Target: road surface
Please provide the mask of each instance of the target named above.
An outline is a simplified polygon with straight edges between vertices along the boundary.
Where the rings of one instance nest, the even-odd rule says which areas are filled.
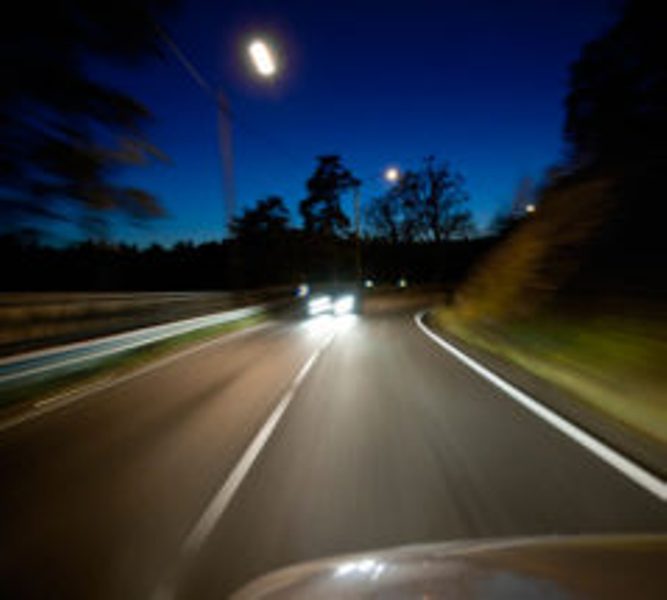
[[[116,383],[71,398],[51,411],[0,431],[0,598],[221,598],[255,576],[296,561],[410,543],[470,538],[562,533],[667,531],[667,505],[508,397],[434,343],[415,326],[412,310],[376,311],[362,317],[275,322],[219,339]]]

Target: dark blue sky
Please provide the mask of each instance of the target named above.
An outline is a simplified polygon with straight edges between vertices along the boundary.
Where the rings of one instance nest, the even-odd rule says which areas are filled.
[[[318,154],[341,153],[346,164],[365,181],[363,196],[365,200],[383,190],[379,175],[389,163],[409,168],[429,153],[450,161],[465,176],[475,218],[483,227],[501,207],[508,206],[521,176],[537,176],[562,153],[561,129],[569,63],[577,57],[581,45],[604,30],[615,18],[608,1],[507,0],[494,2],[479,0],[367,0],[248,2],[187,2],[165,23],[175,39],[209,80],[223,85],[238,116],[234,131],[237,201],[240,209],[271,193],[284,196],[297,221],[297,205],[304,195],[304,184]],[[155,241],[169,244],[180,239],[204,240],[220,238],[223,221],[222,187],[215,107],[173,58],[153,62],[131,72],[105,69],[99,72],[106,81],[120,86],[150,107],[156,118],[149,128],[150,137],[171,157],[172,163],[127,172],[123,179],[148,189],[159,196],[171,215],[144,231],[118,226],[116,237],[143,244]],[[251,77],[239,55],[243,42],[253,33],[267,33],[279,42],[286,59],[284,75],[268,87]]]

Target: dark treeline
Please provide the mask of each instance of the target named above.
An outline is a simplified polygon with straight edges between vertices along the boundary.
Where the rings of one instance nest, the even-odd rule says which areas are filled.
[[[456,284],[466,275],[475,259],[491,245],[496,238],[476,239],[471,214],[465,207],[468,200],[462,176],[433,157],[427,157],[417,169],[405,171],[395,182],[387,182],[385,193],[361,204],[361,181],[344,165],[340,155],[324,155],[317,158],[315,169],[305,183],[305,197],[297,204],[302,226],[295,227],[284,198],[274,195],[259,200],[231,222],[229,238],[220,241],[197,244],[181,241],[168,249],[156,244],[146,248],[100,241],[88,241],[57,248],[41,243],[41,237],[14,231],[2,237],[0,251],[7,266],[0,287],[5,290],[196,290],[243,289],[313,282],[371,280],[377,284],[395,284],[400,278],[415,283]],[[343,208],[352,200],[359,202],[354,219]]]
[[[566,101],[565,136],[569,151],[568,160],[544,194],[545,201],[564,210],[577,202],[576,197],[580,190],[597,186],[597,191],[588,194],[586,201],[598,225],[579,250],[583,257],[567,276],[560,295],[565,302],[573,296],[589,303],[592,297],[617,296],[631,301],[637,299],[663,303],[667,297],[666,263],[667,239],[662,208],[664,204],[663,178],[667,165],[667,54],[666,20],[660,6],[646,0],[632,0],[624,3],[618,22],[606,33],[585,46],[571,69],[570,91]]]
[[[129,245],[86,242],[63,248],[21,243],[11,236],[0,239],[0,252],[6,265],[0,285],[3,291],[107,290],[142,290],[146,291],[243,289],[280,285],[295,285],[303,281],[318,282],[335,278],[349,282],[356,278],[356,243],[352,240],[337,240],[334,248],[307,240],[302,231],[292,229],[277,243],[268,242],[263,246],[244,246],[236,240],[198,244],[179,243],[169,248],[155,245],[142,249]],[[495,237],[437,243],[433,242],[390,244],[383,240],[365,239],[360,243],[363,277],[372,279],[377,284],[394,284],[403,277],[412,283],[457,283],[467,274],[473,262],[496,242]],[[331,253],[336,255],[335,262],[331,262]]]
[[[562,163],[552,167],[535,195],[536,211],[518,226],[509,220],[503,224],[510,235],[477,271],[460,295],[460,303],[472,314],[508,319],[539,313],[560,314],[568,310],[595,314],[621,312],[639,320],[648,313],[664,315],[667,287],[666,267],[667,239],[665,235],[663,177],[667,167],[667,40],[664,15],[657,4],[642,0],[624,2],[617,21],[607,32],[585,45],[571,69],[564,135],[568,152]]]

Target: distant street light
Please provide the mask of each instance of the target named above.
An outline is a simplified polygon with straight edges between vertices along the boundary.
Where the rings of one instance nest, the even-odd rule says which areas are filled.
[[[525,208],[526,213],[534,213],[536,210],[536,206],[533,204],[527,204]]]
[[[398,168],[394,167],[390,167],[385,170],[384,176],[385,180],[391,183],[396,183],[400,178],[400,172]]]
[[[260,39],[255,39],[248,45],[248,53],[258,73],[263,77],[269,78],[275,75],[277,71],[277,63],[273,52],[268,44],[264,41]]]

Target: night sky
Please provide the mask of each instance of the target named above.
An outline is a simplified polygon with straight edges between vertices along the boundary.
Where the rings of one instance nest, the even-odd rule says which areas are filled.
[[[505,0],[412,1],[339,0],[331,2],[296,0],[238,2],[187,2],[164,22],[171,35],[210,81],[224,87],[237,117],[234,127],[237,203],[240,209],[271,193],[283,195],[298,224],[297,204],[304,196],[304,181],[312,172],[317,154],[339,153],[356,175],[364,179],[364,200],[384,190],[380,175],[385,166],[414,167],[428,153],[449,161],[465,176],[475,218],[483,228],[499,209],[509,205],[520,177],[537,177],[562,154],[563,107],[569,63],[577,57],[582,44],[601,33],[616,18],[609,1]],[[141,231],[122,224],[115,228],[115,238],[138,243],[219,240],[223,225],[222,185],[215,106],[172,57],[151,61],[132,71],[95,66],[93,75],[134,95],[151,109],[155,117],[148,129],[150,138],[170,156],[172,163],[127,172],[122,179],[156,193],[171,215]],[[243,58],[243,43],[256,32],[273,38],[285,56],[284,72],[272,83],[260,82],[248,70]]]

